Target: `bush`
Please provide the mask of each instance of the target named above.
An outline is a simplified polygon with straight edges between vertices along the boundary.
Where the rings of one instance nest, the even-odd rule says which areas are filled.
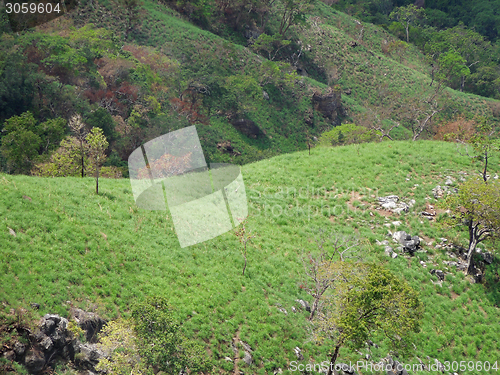
[[[377,135],[376,131],[360,126],[351,123],[349,124],[345,124],[336,127],[329,131],[322,134],[319,141],[320,145],[330,145],[335,146],[339,145],[356,144],[360,143],[369,142],[375,140]]]

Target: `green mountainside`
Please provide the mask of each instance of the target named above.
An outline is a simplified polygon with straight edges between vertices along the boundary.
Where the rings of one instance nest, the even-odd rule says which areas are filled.
[[[148,296],[163,296],[171,303],[187,335],[200,341],[206,348],[215,367],[210,373],[234,373],[236,366],[246,373],[271,374],[281,368],[286,373],[292,361],[298,360],[293,349],[299,347],[304,357],[302,363],[326,361],[332,348],[327,344],[320,346],[311,341],[306,326],[307,314],[296,299],[312,300],[302,287],[305,280],[303,260],[308,253],[317,254],[319,250],[315,240],[318,227],[331,234],[358,235],[362,242],[360,253],[364,259],[385,265],[419,292],[425,306],[421,332],[416,337],[409,357],[399,357],[405,363],[418,363],[416,357],[429,364],[436,358],[441,362],[457,360],[494,362],[498,357],[500,299],[497,255],[485,269],[483,283],[475,283],[454,267],[445,264],[454,250],[445,246],[441,238],[457,245],[467,245],[467,232],[443,227],[440,219],[430,221],[419,213],[438,203],[431,190],[451,178],[455,187],[463,176],[474,175],[477,169],[466,155],[457,154],[455,144],[426,141],[398,141],[313,149],[310,156],[306,151],[283,155],[242,167],[249,207],[246,229],[255,236],[248,244],[248,264],[244,277],[241,245],[233,232],[184,249],[180,248],[169,212],[137,210],[128,180],[102,179],[100,196],[93,194],[94,180],[89,178],[38,178],[0,174],[0,259],[0,298],[4,312],[21,306],[31,310],[30,303],[38,303],[41,307],[35,314],[58,313],[65,317],[71,307],[92,309],[107,319],[128,316],[132,305]],[[425,239],[422,249],[413,256],[401,255],[394,259],[384,254],[384,247],[378,241],[391,240],[387,233],[402,230]],[[339,361],[345,362],[361,360],[369,353],[374,362],[387,355],[387,343],[381,335],[372,339],[380,348],[368,347],[360,353],[342,348]],[[398,215],[378,209],[377,198],[395,193],[402,201],[416,200],[408,213]],[[236,356],[231,346],[236,337],[252,347],[253,365],[244,365],[242,346]],[[446,274],[443,282],[428,272],[438,268]],[[498,245],[485,241],[483,251],[493,251]],[[498,159],[493,159],[491,174],[499,173]],[[225,357],[236,359],[236,365]],[[467,370],[460,374],[476,374]]]

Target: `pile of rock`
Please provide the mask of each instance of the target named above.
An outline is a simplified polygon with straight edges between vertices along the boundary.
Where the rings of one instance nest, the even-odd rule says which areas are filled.
[[[28,338],[31,344],[27,345],[20,342],[14,343],[13,348],[4,353],[5,358],[18,362],[24,365],[31,374],[38,374],[47,370],[47,368],[52,367],[58,359],[72,361],[79,369],[84,370],[95,371],[95,367],[101,358],[106,355],[94,343],[96,335],[106,322],[95,314],[86,312],[75,308],[72,312],[72,316],[79,326],[84,332],[89,342],[84,344],[78,340],[68,328],[69,324],[68,319],[55,314],[46,314],[40,321],[35,332],[28,331]]]
[[[404,231],[398,231],[393,234],[392,238],[395,242],[400,244],[400,247],[403,252],[406,252],[412,255],[417,251],[420,246],[420,238],[417,236],[412,236]]]
[[[400,201],[400,198],[396,195],[391,195],[387,196],[378,198],[379,204],[383,209],[390,211],[397,214],[401,214],[403,212],[408,212],[411,207],[415,204],[415,200],[411,200],[407,203]]]

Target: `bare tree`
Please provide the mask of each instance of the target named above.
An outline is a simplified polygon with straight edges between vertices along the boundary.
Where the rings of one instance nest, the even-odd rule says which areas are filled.
[[[329,266],[338,261],[343,262],[348,259],[355,257],[352,251],[360,245],[360,240],[352,236],[347,236],[339,234],[329,234],[320,228],[315,239],[320,252],[316,257],[309,253],[303,259],[305,273],[307,281],[302,286],[304,290],[314,298],[310,313],[309,320],[312,320],[316,312],[320,307],[320,301],[325,292],[334,285],[340,274],[334,271],[334,268]]]
[[[85,139],[88,133],[88,130],[80,114],[74,114],[71,118],[68,124],[75,137],[77,138],[80,144],[81,166],[81,177],[83,178],[85,174],[85,167],[84,163],[86,144]]]

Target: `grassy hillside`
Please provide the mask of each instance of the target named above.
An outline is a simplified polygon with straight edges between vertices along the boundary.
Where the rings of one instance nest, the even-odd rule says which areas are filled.
[[[380,118],[387,127],[396,112],[416,113],[415,104],[423,101],[436,86],[430,87],[430,69],[423,56],[413,45],[401,53],[387,51],[387,46],[397,39],[379,27],[361,22],[318,1],[308,13],[305,24],[291,27],[287,38],[293,43],[281,50],[270,66],[267,57],[254,52],[241,30],[235,31],[220,21],[203,29],[188,22],[183,16],[161,3],[145,0],[138,11],[137,25],[129,31],[126,12],[120,4],[108,0],[82,2],[80,8],[59,19],[40,28],[45,33],[57,34],[66,38],[71,27],[80,27],[89,23],[112,30],[117,45],[132,53],[119,52],[116,61],[114,55],[100,61],[84,75],[74,80],[75,92],[82,92],[81,97],[94,97],[104,90],[98,74],[104,75],[117,68],[132,70],[122,76],[134,87],[139,87],[139,97],[135,103],[142,106],[141,110],[121,99],[126,108],[119,113],[119,121],[135,128],[136,133],[121,135],[122,140],[113,145],[123,161],[137,143],[144,142],[170,130],[186,126],[190,121],[199,124],[198,130],[209,161],[224,161],[242,164],[306,148],[309,140],[341,122],[362,122],[366,116],[373,119],[363,124],[368,125]],[[422,134],[423,138],[431,138],[437,126],[461,113],[468,119],[481,114],[497,124],[499,114],[497,101],[446,89],[441,100],[440,113],[435,117],[432,128]],[[325,118],[312,107],[311,99],[315,91],[325,93],[330,86],[340,90],[345,113],[335,120]],[[253,139],[237,130],[230,122],[239,119],[252,120],[262,133]],[[205,118],[196,120],[189,111],[183,112],[174,103],[184,96],[185,101],[194,97],[196,110]],[[407,139],[412,135],[408,125],[403,123],[390,134],[396,139]],[[280,15],[272,10],[267,32],[274,33]],[[296,66],[272,72],[278,62],[294,62]],[[190,98],[185,91],[190,87],[202,88],[204,93]],[[97,100],[92,105],[79,103],[73,107],[92,112],[98,104]],[[229,141],[235,153],[225,151],[216,144]],[[160,71],[154,62],[167,61],[167,71]],[[154,54],[147,51],[136,46],[148,46],[155,49]],[[150,95],[155,97],[162,109],[153,106]],[[302,74],[292,79],[295,68]],[[134,111],[142,116],[138,120],[132,115]],[[143,65],[151,65],[150,73]],[[88,79],[93,73],[98,78]]]
[[[279,368],[286,370],[290,362],[296,359],[293,349],[297,346],[303,350],[304,363],[325,361],[331,348],[326,345],[319,347],[310,341],[305,327],[307,314],[295,300],[311,298],[299,287],[304,280],[302,258],[307,252],[318,253],[313,233],[318,227],[332,233],[355,234],[362,238],[364,259],[381,262],[418,290],[426,307],[422,331],[416,337],[414,354],[427,363],[426,356],[440,360],[495,361],[500,355],[497,339],[500,335],[500,294],[497,257],[487,269],[485,283],[477,284],[441,262],[449,259],[443,249],[436,247],[442,237],[466,245],[466,233],[444,228],[420,216],[427,202],[436,203],[431,190],[450,176],[457,184],[464,171],[470,176],[478,169],[469,158],[458,153],[455,144],[422,141],[418,142],[389,142],[332,148],[314,148],[311,153],[297,152],[246,165],[242,168],[250,211],[246,226],[255,236],[249,244],[247,271],[242,275],[243,259],[237,237],[231,232],[201,244],[180,249],[169,213],[144,211],[136,209],[129,181],[103,179],[100,183],[101,195],[93,194],[95,180],[88,178],[39,178],[0,174],[0,299],[3,311],[37,302],[42,306],[36,314],[55,313],[66,315],[71,305],[94,310],[110,319],[128,315],[131,304],[153,295],[165,296],[171,302],[188,335],[203,341],[215,366],[213,373],[232,373],[235,366],[224,357],[235,357],[230,345],[237,336],[253,348],[254,364],[248,369],[240,360],[238,367],[247,373],[270,374]],[[423,237],[428,244],[413,257],[401,256],[391,260],[376,242],[388,239],[387,230],[395,231],[394,220],[402,223],[396,228]],[[416,203],[408,214],[392,215],[376,210],[376,197],[395,193],[403,199],[415,199]],[[370,349],[375,362],[388,353],[382,337],[375,337],[380,349]],[[342,348],[339,361],[360,360],[362,355]],[[433,268],[443,269],[447,276],[441,285],[428,271]],[[491,160],[491,175],[500,172],[499,159]],[[490,251],[496,247],[487,241],[484,245]],[[403,361],[416,363],[414,356]],[[421,267],[420,260],[427,262],[427,268]]]

